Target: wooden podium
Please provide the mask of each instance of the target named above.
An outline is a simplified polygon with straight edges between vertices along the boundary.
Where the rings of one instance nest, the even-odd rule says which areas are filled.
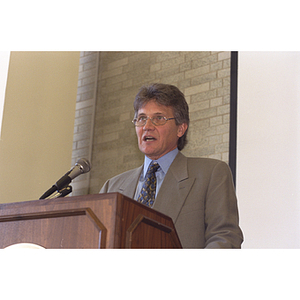
[[[30,243],[39,245],[47,249],[69,249],[126,248],[182,248],[171,218],[118,193],[101,194],[32,201],[0,204],[0,249],[11,245],[21,243]]]

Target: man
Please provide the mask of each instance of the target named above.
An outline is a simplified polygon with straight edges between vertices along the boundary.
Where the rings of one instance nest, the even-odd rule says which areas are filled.
[[[133,121],[136,131],[140,151],[145,154],[144,165],[136,169],[130,170],[107,181],[99,193],[118,192],[152,207],[156,210],[165,214],[172,218],[183,248],[240,248],[243,240],[243,236],[238,224],[238,216],[237,201],[230,170],[227,164],[218,160],[203,158],[187,158],[180,151],[184,148],[189,124],[189,116],[188,105],[182,92],[175,86],[162,84],[155,84],[141,88],[134,101],[135,117]],[[148,180],[148,168],[152,170],[152,180],[152,190],[143,186]]]

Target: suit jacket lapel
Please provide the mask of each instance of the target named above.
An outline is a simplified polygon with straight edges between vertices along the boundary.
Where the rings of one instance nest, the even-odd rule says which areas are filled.
[[[171,217],[175,223],[181,209],[193,185],[195,178],[189,178],[188,174],[187,159],[180,151],[175,158],[168,171],[163,182],[154,204],[153,208]]]
[[[118,190],[119,193],[124,194],[124,195],[133,199],[135,194],[135,192],[140,175],[143,168],[143,165],[138,168],[133,170],[133,172],[127,176],[127,177],[119,187]]]

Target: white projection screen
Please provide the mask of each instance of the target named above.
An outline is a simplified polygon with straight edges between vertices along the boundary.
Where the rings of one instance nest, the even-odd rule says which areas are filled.
[[[240,224],[244,233],[245,239],[242,247],[250,249],[285,249],[300,248],[300,155],[299,151],[300,133],[300,52],[243,52],[238,52],[238,71],[237,124],[237,155],[236,182],[240,216]]]

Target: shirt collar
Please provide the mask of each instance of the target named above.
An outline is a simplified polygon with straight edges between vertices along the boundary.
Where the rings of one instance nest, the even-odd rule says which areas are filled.
[[[160,166],[159,170],[162,170],[163,173],[166,174],[168,170],[174,159],[178,153],[179,152],[178,148],[175,148],[175,149],[169,152],[163,156],[158,159],[153,161],[157,162]],[[143,173],[145,178],[149,166],[152,160],[146,156],[145,157],[144,164],[144,168]]]

